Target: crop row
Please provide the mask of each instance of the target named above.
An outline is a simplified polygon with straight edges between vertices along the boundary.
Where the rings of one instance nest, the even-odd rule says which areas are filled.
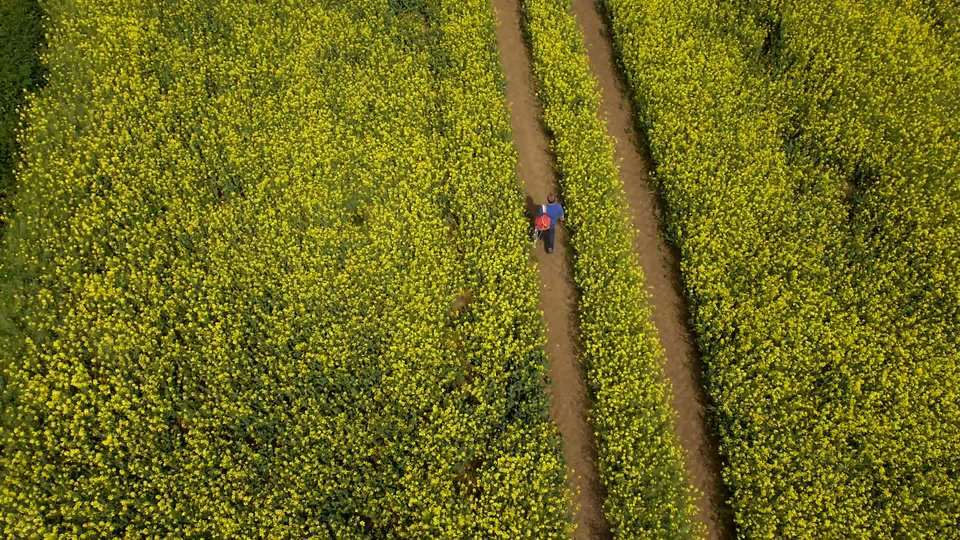
[[[282,1],[198,0],[150,3],[82,0],[49,4],[49,85],[30,99],[16,207],[2,258],[3,279],[13,288],[0,307],[0,523],[4,536],[390,536],[561,536],[571,528],[558,437],[546,416],[541,325],[536,306],[536,283],[526,255],[520,190],[516,182],[492,44],[492,15],[478,2],[438,2],[431,12],[391,2],[348,1],[331,8]]]
[[[685,479],[682,452],[675,434],[669,387],[663,372],[663,354],[652,319],[643,274],[633,249],[633,231],[628,218],[624,191],[615,159],[614,146],[601,119],[598,85],[590,70],[581,33],[565,0],[524,0],[523,11],[545,124],[551,134],[563,199],[568,209],[574,260],[574,278],[579,291],[580,340],[583,346],[583,361],[593,402],[591,417],[597,440],[600,477],[607,491],[603,509],[615,535],[622,538],[686,538],[702,535],[702,525],[696,521],[692,490]]]
[[[707,369],[709,390],[718,406],[723,451],[729,462],[723,476],[732,489],[738,531],[748,536],[812,536],[873,537],[906,534],[946,537],[957,520],[956,345],[955,244],[949,237],[957,200],[950,186],[950,156],[950,128],[940,96],[956,79],[955,68],[920,43],[934,35],[928,29],[895,17],[895,8],[858,12],[853,3],[746,3],[721,9],[710,2],[607,0],[617,44],[657,166],[657,178],[668,208],[668,224],[681,253],[684,279]],[[930,68],[939,63],[948,69],[934,87]],[[891,57],[906,62],[884,69]],[[904,110],[923,118],[902,119]]]

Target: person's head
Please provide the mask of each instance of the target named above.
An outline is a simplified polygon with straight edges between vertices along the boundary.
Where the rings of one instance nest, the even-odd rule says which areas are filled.
[[[552,193],[548,195],[547,199],[548,203],[556,203],[557,199],[556,195]]]

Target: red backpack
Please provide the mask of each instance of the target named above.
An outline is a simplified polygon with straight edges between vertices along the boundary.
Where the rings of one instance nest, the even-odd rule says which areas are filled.
[[[550,217],[546,212],[546,205],[541,205],[541,213],[535,218],[534,222],[534,226],[536,230],[541,232],[546,231],[551,227],[552,221]]]

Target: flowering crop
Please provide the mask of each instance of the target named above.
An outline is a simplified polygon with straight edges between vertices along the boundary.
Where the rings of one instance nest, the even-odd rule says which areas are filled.
[[[723,451],[730,463],[723,475],[731,487],[738,531],[749,537],[951,537],[958,521],[958,372],[956,270],[956,118],[946,97],[957,81],[956,54],[930,46],[938,33],[904,10],[920,3],[872,2],[746,2],[724,7],[712,2],[607,0],[619,50],[658,167],[657,175],[668,209],[668,224],[681,251],[683,274],[708,372],[709,389],[718,407]]]
[[[846,249],[849,284],[845,298],[859,317],[857,347],[868,353],[849,360],[846,368],[854,371],[859,398],[852,407],[860,421],[845,427],[847,439],[865,455],[866,473],[888,488],[877,490],[871,505],[896,510],[892,518],[878,519],[878,526],[895,526],[922,534],[940,536],[957,525],[960,512],[960,394],[941,389],[960,381],[960,136],[960,49],[951,46],[949,8],[931,14],[923,3],[883,1],[857,2],[837,0],[830,2],[753,2],[749,14],[777,30],[771,41],[770,76],[790,120],[786,128],[792,134],[791,158],[827,164],[847,179],[849,191]]]
[[[552,136],[564,200],[570,212],[571,242],[575,252],[575,278],[580,294],[580,334],[587,377],[593,399],[591,418],[597,437],[600,475],[607,491],[603,510],[617,538],[686,538],[703,535],[695,516],[692,490],[684,477],[682,450],[677,442],[669,399],[670,388],[662,371],[663,354],[652,322],[642,270],[633,251],[632,232],[626,213],[626,202],[615,159],[614,147],[599,116],[599,91],[588,64],[581,33],[569,10],[569,2],[558,0],[524,0],[523,9],[546,124]]]
[[[536,308],[536,282],[526,254],[520,189],[515,179],[495,63],[490,6],[453,1],[424,6],[362,1],[312,4],[285,0],[185,0],[143,3],[124,0],[49,2],[49,84],[31,99],[23,141],[25,156],[2,268],[13,289],[0,312],[0,525],[5,536],[410,537],[559,537],[571,528],[558,435],[547,419],[543,379],[542,330]]]
[[[0,59],[0,111],[0,231],[6,221],[7,204],[13,185],[13,171],[18,153],[15,137],[18,120],[18,110],[25,90],[33,87],[40,77],[37,58],[37,51],[40,40],[40,16],[39,9],[33,0],[13,0],[4,3],[0,8]]]
[[[913,3],[913,8],[920,12],[921,16],[925,18],[935,32],[939,34],[945,47],[949,48],[951,53],[955,55],[960,51],[960,6],[954,0],[926,0],[925,2]]]

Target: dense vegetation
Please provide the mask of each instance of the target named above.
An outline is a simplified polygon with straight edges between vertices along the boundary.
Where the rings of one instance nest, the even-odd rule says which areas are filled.
[[[547,418],[542,330],[494,34],[489,0],[352,0],[312,3],[277,0],[45,1],[48,47],[40,66],[41,12],[34,1],[10,0],[0,5],[0,361],[0,530],[4,536],[563,537],[573,529],[558,434]],[[683,278],[717,416],[738,532],[747,537],[955,538],[960,517],[960,9],[951,0],[605,0],[619,52],[653,157],[671,239],[680,248]],[[598,92],[568,0],[523,0],[524,19],[571,225],[580,326],[608,520],[620,537],[687,537],[701,534],[673,428],[669,397],[610,139],[598,114]]]
[[[747,536],[946,537],[955,533],[960,513],[960,444],[957,241],[957,71],[956,50],[949,47],[949,27],[922,2],[745,2],[607,0],[618,48],[658,167],[657,177],[668,208],[668,226],[681,251],[684,276],[712,394],[716,402],[738,529]]]
[[[41,40],[40,10],[34,0],[9,0],[0,5],[0,67],[0,232],[7,220],[8,202],[14,183],[14,170],[17,156],[16,131],[19,119],[18,111],[22,102],[24,91],[34,88],[42,77],[39,67],[38,52]]]
[[[913,8],[914,12],[925,18],[927,23],[939,34],[945,46],[950,48],[955,55],[960,49],[960,5],[953,0],[927,0],[919,2],[914,2],[910,4]]]
[[[615,160],[614,146],[599,115],[599,90],[588,64],[582,36],[565,0],[524,0],[524,19],[544,113],[544,121],[551,134],[564,201],[570,215],[571,244],[575,252],[574,278],[580,293],[580,338],[583,345],[583,360],[593,401],[591,417],[597,440],[600,475],[606,489],[605,514],[615,535],[622,538],[687,538],[702,535],[702,525],[696,521],[692,491],[684,476],[682,451],[675,436],[669,393],[662,369],[663,355],[652,320],[642,270],[634,253],[632,228],[627,217],[625,196]]]
[[[13,288],[5,292],[0,323],[0,521],[5,536],[387,536],[561,537],[571,527],[557,433],[546,419],[541,322],[537,314],[535,277],[526,254],[525,229],[494,49],[492,13],[482,1],[440,1],[431,12],[394,2],[340,1],[335,8],[282,1],[196,0],[145,3],[82,0],[49,3],[49,85],[30,101],[17,208],[0,269]]]
[[[960,515],[960,395],[955,388],[960,376],[960,136],[960,51],[945,46],[921,2],[842,2],[830,3],[785,2],[778,6],[759,1],[746,6],[769,36],[768,56],[762,57],[789,118],[784,126],[792,159],[822,163],[841,174],[851,191],[847,207],[847,306],[860,319],[856,344],[861,353],[846,365],[857,372],[859,391],[854,408],[859,421],[843,427],[869,465],[866,474],[907,489],[874,495],[874,506],[898,509],[898,525],[905,531],[940,532],[957,525]]]

